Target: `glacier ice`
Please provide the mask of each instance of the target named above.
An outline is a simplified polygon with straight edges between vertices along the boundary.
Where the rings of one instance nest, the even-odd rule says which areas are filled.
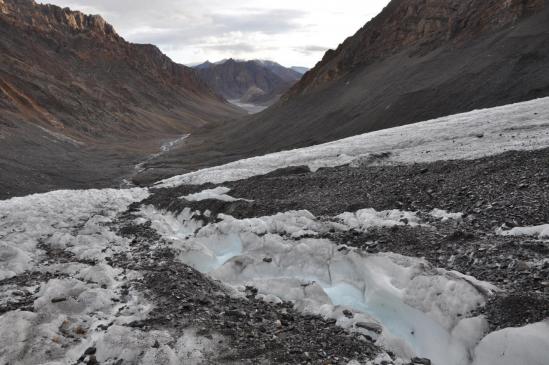
[[[454,220],[458,221],[462,219],[463,217],[463,213],[452,213],[445,210],[438,209],[434,208],[429,214],[433,217],[439,219],[443,222],[445,222],[449,220]]]
[[[397,210],[377,211],[368,207],[368,209],[363,209],[353,213],[346,212],[337,216],[336,218],[340,219],[343,223],[351,228],[357,229],[366,230],[370,227],[390,227],[404,225],[416,226],[420,224],[420,219],[416,213]]]
[[[60,248],[65,248],[84,259],[105,256],[100,252],[105,246],[105,241],[110,239],[116,242],[115,235],[102,225],[116,214],[125,209],[130,203],[144,199],[148,194],[147,189],[132,189],[126,190],[107,189],[103,190],[73,190],[57,191],[0,201],[0,280],[14,276],[32,268],[44,251],[37,245],[41,242],[47,247]],[[75,227],[80,227],[76,235],[73,231]]]
[[[103,339],[119,349],[120,343],[105,333],[92,331],[98,326],[110,323],[122,324],[145,317],[152,307],[139,293],[130,289],[128,303],[124,304],[110,300],[119,296],[120,287],[128,280],[139,274],[114,268],[106,262],[105,257],[117,252],[128,252],[128,240],[117,235],[107,227],[117,214],[125,210],[130,203],[144,199],[148,194],[147,189],[115,190],[59,191],[0,201],[0,280],[13,277],[26,271],[53,274],[53,278],[26,289],[34,292],[33,313],[24,310],[12,311],[0,315],[0,363],[75,363],[89,345]],[[52,249],[64,251],[72,258],[69,262],[50,260],[47,252]],[[82,340],[75,342],[63,333],[69,333],[77,336]],[[87,264],[87,259],[95,265]]]
[[[549,360],[547,348],[549,348],[549,319],[545,321],[528,325],[520,328],[508,328],[497,331],[487,335],[479,344],[475,350],[475,360],[473,365],[515,365],[519,364],[538,365],[547,365]]]
[[[532,236],[541,239],[549,239],[549,224],[545,224],[543,225],[524,227],[515,227],[509,230],[504,230],[500,228],[496,229],[496,233],[503,236]]]
[[[370,255],[354,249],[341,249],[327,239],[310,238],[329,229],[347,230],[351,228],[386,227],[403,223],[403,217],[410,224],[421,224],[420,219],[412,212],[362,210],[354,213],[346,213],[332,220],[321,221],[307,211],[286,212],[271,216],[239,220],[227,215],[219,214],[220,222],[204,225],[192,235],[168,236],[171,246],[179,251],[180,260],[235,288],[251,285],[257,288],[259,297],[272,302],[291,300],[298,309],[336,319],[342,327],[367,334],[376,339],[377,343],[408,359],[414,356],[428,357],[436,364],[462,365],[471,363],[473,350],[486,331],[486,321],[481,317],[467,318],[467,314],[485,303],[486,295],[497,288],[492,285],[458,273],[431,267],[425,260],[388,253]],[[360,321],[380,324],[384,329],[380,335],[355,325]],[[175,218],[171,213],[155,212],[154,217],[160,227],[163,214],[168,222]],[[185,219],[179,221],[182,226],[192,225],[193,216],[187,214]],[[341,312],[346,308],[355,314],[350,319]],[[141,212],[145,218],[150,211],[146,209]]]
[[[13,277],[26,271],[59,274],[59,278],[53,278],[26,289],[34,292],[33,312],[22,310],[10,311],[0,315],[0,363],[31,364],[75,364],[89,346],[97,348],[97,360],[103,364],[114,364],[121,361],[146,365],[163,364],[200,364],[207,354],[215,352],[220,339],[218,335],[210,339],[198,336],[190,329],[180,338],[174,338],[166,331],[145,332],[125,325],[133,321],[145,319],[153,307],[140,292],[130,289],[125,304],[119,301],[121,288],[130,280],[140,278],[140,273],[111,267],[105,258],[116,253],[130,253],[129,240],[119,236],[109,228],[117,214],[125,211],[129,204],[146,198],[149,194],[148,189],[113,190],[59,191],[0,201],[0,280]],[[195,222],[185,228],[181,224],[185,218],[162,221],[162,226],[155,220],[155,227],[166,235],[180,237],[191,234],[201,225]],[[69,252],[74,259],[69,262],[49,261],[47,251],[51,249]],[[220,261],[225,252],[217,246],[211,256]],[[155,211],[148,209],[149,217],[154,220]],[[1,294],[0,301],[9,300],[9,296]],[[221,264],[204,267],[210,271]],[[160,344],[159,348],[152,347],[156,340]],[[190,210],[181,214],[192,217]],[[103,331],[98,330],[99,326],[109,327]]]

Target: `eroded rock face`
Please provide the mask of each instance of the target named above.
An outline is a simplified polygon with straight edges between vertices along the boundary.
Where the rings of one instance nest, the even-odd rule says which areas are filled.
[[[48,6],[43,8],[42,9],[42,14],[48,23],[63,24],[67,26],[72,30],[81,32],[85,31],[96,32],[103,35],[109,35],[116,36],[116,33],[111,25],[107,23],[100,15],[88,15],[75,11],[71,11],[67,8],[61,9],[57,7]]]
[[[20,22],[29,26],[45,31],[50,31],[59,30],[59,27],[65,27],[74,32],[91,32],[99,35],[106,36],[118,37],[113,27],[109,24],[99,15],[87,15],[77,11],[73,11],[68,8],[62,8],[51,5],[38,5],[32,0],[22,0],[18,1],[8,0],[0,0],[0,10],[5,14],[10,14]]]
[[[412,54],[426,53],[444,45],[458,46],[485,33],[503,28],[512,24],[521,18],[541,10],[544,6],[544,0],[498,0],[494,1],[478,0],[393,0],[380,14],[368,23],[353,36],[349,38],[335,50],[328,51],[321,62],[311,71],[288,94],[293,95],[305,92],[323,83],[337,78],[353,70],[358,66],[365,65],[408,48]]]

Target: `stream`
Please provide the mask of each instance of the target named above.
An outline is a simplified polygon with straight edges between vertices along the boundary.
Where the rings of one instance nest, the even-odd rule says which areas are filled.
[[[146,158],[140,162],[134,165],[134,170],[130,176],[123,179],[120,185],[120,188],[130,188],[136,186],[132,183],[132,179],[137,175],[147,169],[145,166],[146,164],[170,151],[190,136],[190,134],[184,134],[176,139],[168,141],[161,145],[159,152],[150,155]]]

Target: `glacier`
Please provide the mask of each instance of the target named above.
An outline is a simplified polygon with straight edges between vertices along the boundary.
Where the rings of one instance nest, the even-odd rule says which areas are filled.
[[[487,326],[482,316],[467,318],[466,314],[485,304],[486,294],[499,289],[486,282],[475,281],[474,286],[465,275],[432,267],[425,260],[388,253],[369,255],[354,249],[338,247],[326,239],[305,238],[329,229],[347,230],[354,226],[365,227],[388,227],[402,223],[401,217],[413,217],[412,213],[395,211],[344,213],[342,217],[362,217],[362,223],[347,219],[347,223],[340,217],[334,217],[334,222],[321,221],[306,211],[285,212],[273,216],[239,220],[227,215],[220,215],[221,221],[199,227],[194,234],[188,234],[198,226],[188,210],[176,217],[171,213],[156,212],[150,206],[142,210],[143,218],[152,218],[153,226],[160,229],[159,233],[170,242],[170,247],[178,249],[179,260],[241,291],[248,285],[257,288],[259,297],[272,302],[293,301],[300,310],[336,319],[342,327],[364,333],[376,339],[376,343],[407,359],[417,356],[428,357],[436,364],[463,365],[472,363],[474,349],[485,333]],[[381,335],[356,326],[361,322],[379,324],[383,329]],[[161,223],[163,219],[181,224],[182,228],[165,230],[168,225]],[[343,314],[346,309],[354,313],[352,320]],[[414,218],[415,225],[421,222]],[[173,232],[184,232],[180,236]]]
[[[380,164],[406,164],[458,159],[473,159],[502,153],[508,151],[541,149],[549,146],[549,97],[535,100],[444,117],[428,121],[368,133],[314,146],[245,159],[219,166],[204,169],[163,180],[157,183],[157,187],[172,187],[184,184],[220,183],[238,180],[268,173],[278,169],[290,166],[308,166],[313,171],[319,168],[358,164],[365,162]]]
[[[257,288],[259,298],[271,302],[292,301],[300,310],[335,319],[339,326],[368,336],[377,344],[396,353],[401,365],[414,356],[428,357],[437,365],[481,365],[512,364],[545,365],[549,356],[549,322],[545,321],[489,333],[486,320],[482,315],[472,315],[499,288],[461,273],[434,267],[424,259],[398,255],[390,252],[369,254],[344,246],[338,246],[321,236],[328,231],[367,230],[373,227],[417,226],[426,224],[417,212],[361,210],[343,213],[335,217],[317,217],[305,210],[282,212],[271,216],[243,219],[221,214],[207,224],[196,215],[210,216],[211,212],[194,212],[189,207],[177,215],[147,206],[141,209],[137,224],[151,222],[151,226],[178,255],[177,259],[220,281],[235,292],[243,292],[248,285]],[[151,188],[58,191],[0,201],[0,280],[6,281],[26,273],[33,273],[44,280],[24,289],[36,298],[31,304],[32,310],[9,311],[0,315],[0,363],[75,363],[88,346],[97,346],[100,362],[107,363],[115,358],[143,364],[170,364],[199,362],[205,353],[214,349],[217,338],[205,339],[190,331],[178,339],[165,331],[151,332],[159,347],[152,347],[151,334],[126,326],[130,322],[146,318],[153,305],[138,290],[130,289],[126,303],[117,302],[129,281],[140,277],[140,272],[112,267],[106,258],[115,254],[128,254],[131,242],[111,229],[117,215],[124,213],[131,204],[148,198]],[[547,98],[496,108],[476,111],[349,138],[317,146],[252,158],[175,177],[160,182],[154,187],[171,187],[183,184],[219,183],[251,177],[289,166],[307,165],[311,169],[349,164],[399,164],[454,159],[471,159],[514,150],[540,149],[549,146],[549,102]],[[236,201],[227,188],[219,187],[180,197],[189,200],[219,199],[227,202]],[[495,234],[532,236],[537,239],[547,239],[546,225],[496,230]],[[428,215],[442,220],[461,220],[463,215],[434,208]],[[73,343],[58,335],[60,330],[80,334],[82,342]],[[5,292],[0,294],[0,304],[7,304],[14,292],[8,284]],[[56,250],[67,254],[61,260],[50,257],[49,252]],[[106,332],[95,332],[90,329],[111,324]],[[375,364],[388,358],[382,353]]]

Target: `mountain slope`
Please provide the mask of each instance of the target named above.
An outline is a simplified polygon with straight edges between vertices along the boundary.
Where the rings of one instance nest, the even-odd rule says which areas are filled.
[[[202,135],[194,135],[185,146],[184,154],[194,153],[198,158],[178,166],[188,169],[217,164],[242,157],[315,144],[366,132],[481,108],[502,105],[549,95],[549,71],[546,66],[549,61],[549,12],[543,1],[483,1],[479,0],[455,1],[393,0],[379,16],[375,18],[355,35],[347,40],[335,51],[328,51],[322,62],[304,76],[280,102],[261,113]],[[209,150],[202,155],[203,144],[217,146],[215,151]],[[170,158],[176,169],[179,163]]]
[[[69,187],[86,183],[87,179],[103,179],[105,175],[120,176],[120,165],[129,165],[126,161],[157,149],[163,140],[175,137],[224,118],[240,115],[239,111],[220,98],[201,81],[194,70],[174,63],[154,46],[130,44],[123,39],[100,16],[91,16],[50,5],[39,5],[30,0],[1,0],[0,5],[0,152],[1,187],[6,191],[45,189],[49,187]]]
[[[298,72],[284,67],[274,62],[261,60],[243,61],[231,59],[213,63],[207,62],[195,67],[201,77],[211,88],[224,97],[229,100],[237,100],[244,103],[267,104],[271,104],[277,101],[279,97],[298,81],[301,76]]]
[[[515,23],[520,19],[535,13],[544,7],[544,0],[511,0],[507,1],[455,0],[439,0],[433,1],[419,0],[393,0],[382,12],[354,35],[346,40],[335,50],[329,50],[319,64],[287,95],[302,94],[328,82],[339,78],[355,70],[391,55],[404,51],[411,57],[424,55],[441,47],[453,47],[458,50],[483,35],[506,27]]]

